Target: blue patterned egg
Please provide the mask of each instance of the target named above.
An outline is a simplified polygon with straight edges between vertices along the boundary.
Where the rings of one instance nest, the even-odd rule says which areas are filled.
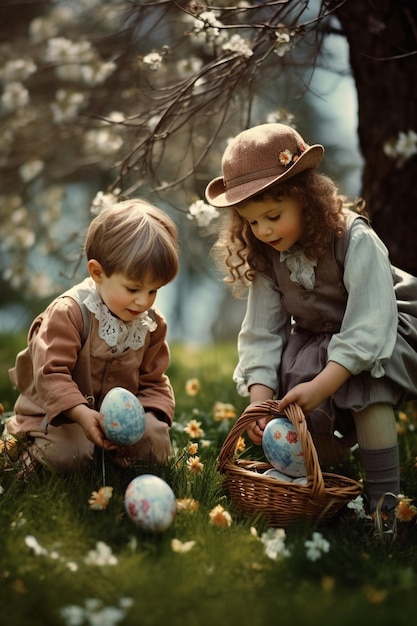
[[[147,532],[161,532],[167,529],[172,523],[176,515],[177,507],[175,495],[170,486],[161,478],[151,474],[144,474],[133,479],[129,484],[126,489],[124,502],[126,511],[130,519],[141,529]]]
[[[108,440],[119,445],[133,445],[141,439],[145,429],[145,411],[137,397],[128,390],[121,387],[115,387],[106,394],[102,402],[100,411],[103,416],[103,425],[104,431]]]
[[[305,477],[307,474],[303,454],[296,430],[288,418],[284,417],[280,418],[275,418],[266,424],[263,434],[262,445],[265,456],[271,465],[280,472],[292,477]]]

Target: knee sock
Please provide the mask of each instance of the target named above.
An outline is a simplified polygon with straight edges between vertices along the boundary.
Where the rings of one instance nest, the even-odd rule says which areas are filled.
[[[396,445],[388,448],[375,450],[373,449],[360,449],[361,460],[365,476],[365,481],[367,488],[369,499],[369,506],[370,512],[374,512],[379,500],[385,493],[390,492],[396,495],[400,494],[399,453],[398,446]]]
[[[380,403],[371,405],[364,410],[353,415],[355,423],[361,459],[369,500],[370,513],[374,511],[381,496],[387,492],[391,492],[397,495],[400,493],[400,479],[399,456],[395,415],[393,407],[387,404]]]

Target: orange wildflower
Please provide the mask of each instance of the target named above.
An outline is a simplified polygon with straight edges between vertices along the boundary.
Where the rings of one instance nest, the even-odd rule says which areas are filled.
[[[209,514],[211,524],[221,527],[228,527],[232,524],[232,520],[231,515],[220,505],[218,505],[212,509]]]
[[[183,511],[196,512],[199,508],[199,502],[196,500],[192,498],[185,498],[181,499],[177,499],[176,504],[177,502],[177,510],[178,512]]]
[[[236,417],[236,409],[232,404],[220,402],[216,402],[214,406],[214,421],[225,421],[237,418]]]
[[[417,507],[411,504],[411,499],[407,497],[402,497],[398,503],[396,509],[396,516],[399,521],[404,522],[408,522],[412,520],[416,517],[417,513]]]
[[[113,487],[109,486],[103,486],[97,491],[93,491],[89,500],[90,509],[95,510],[104,510],[107,508],[109,501],[112,497]]]

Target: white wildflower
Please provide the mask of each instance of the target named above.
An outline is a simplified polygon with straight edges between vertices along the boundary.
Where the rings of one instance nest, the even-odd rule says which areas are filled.
[[[62,608],[60,612],[62,618],[67,626],[80,626],[84,624],[85,618],[85,611],[82,607],[75,605],[69,605]]]
[[[105,566],[106,565],[116,565],[118,562],[117,556],[113,555],[110,547],[102,541],[97,541],[95,550],[90,550],[85,558],[85,563],[89,565]]]
[[[190,205],[189,210],[187,217],[190,219],[195,219],[199,227],[204,227],[208,226],[213,219],[219,216],[219,212],[215,208],[210,205],[206,204],[203,200],[199,200]]]
[[[174,537],[171,541],[171,547],[174,552],[179,553],[184,553],[188,552],[195,546],[196,542],[192,540],[186,542],[182,542],[182,541]]]
[[[306,540],[304,544],[306,549],[306,554],[307,558],[311,561],[315,561],[321,558],[322,554],[328,552],[330,548],[330,544],[327,540],[323,538],[322,534],[318,532],[314,532],[311,540]]]
[[[286,535],[285,529],[279,528],[275,529],[271,528],[261,535],[260,541],[263,543],[266,556],[273,560],[278,560],[290,556],[290,552],[285,545]]]
[[[26,535],[25,538],[25,544],[34,551],[35,555],[37,556],[48,555],[48,551],[43,547],[40,544],[36,538],[32,535]]]
[[[364,503],[363,498],[361,495],[358,496],[347,504],[347,508],[351,509],[355,512],[356,516],[360,519],[363,519],[368,517],[365,512],[364,507]]]

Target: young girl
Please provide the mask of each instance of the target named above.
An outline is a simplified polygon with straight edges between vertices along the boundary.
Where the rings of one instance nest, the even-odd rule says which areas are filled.
[[[242,132],[233,139],[225,151],[222,162],[223,176],[212,180],[205,191],[208,202],[218,209],[228,209],[213,251],[217,260],[225,264],[232,286],[250,285],[246,314],[238,338],[239,361],[234,374],[238,392],[255,403],[278,397],[280,411],[290,403],[298,403],[304,412],[322,465],[333,464],[343,459],[351,446],[358,442],[367,487],[370,513],[374,512],[378,503],[388,493],[385,504],[392,509],[400,492],[399,458],[394,408],[417,395],[417,281],[411,276],[391,266],[386,248],[371,228],[366,218],[349,209],[347,202],[330,179],[316,171],[324,151],[321,145],[308,145],[294,129],[280,124],[264,124]],[[248,428],[248,434],[255,444],[260,444],[266,419],[260,419]]]
[[[158,290],[174,279],[178,270],[177,233],[173,221],[162,211],[142,200],[134,199],[118,203],[100,213],[91,223],[86,236],[85,247],[89,277],[54,300],[32,323],[28,336],[28,347],[17,356],[16,365],[9,374],[20,394],[15,404],[15,415],[7,421],[7,434],[27,440],[27,448],[21,457],[23,478],[42,466],[47,466],[61,474],[84,468],[92,462],[95,448],[103,448],[121,467],[139,459],[152,462],[165,462],[170,452],[169,428],[174,415],[174,395],[166,371],[169,364],[169,349],[166,342],[166,323],[162,315],[153,306]],[[117,386],[126,388],[137,396],[145,409],[146,423],[144,435],[135,446],[117,446],[105,438],[100,411],[101,402],[108,391]]]

